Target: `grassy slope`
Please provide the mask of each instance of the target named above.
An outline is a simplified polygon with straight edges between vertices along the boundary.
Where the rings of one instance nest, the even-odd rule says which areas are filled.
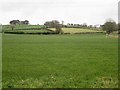
[[[42,32],[39,30],[32,30],[31,29],[35,28],[35,29],[39,28],[37,29],[44,27],[40,25],[17,25],[13,27],[15,28],[13,29],[23,29],[23,30],[13,30],[15,31],[22,32],[20,31],[35,33],[33,32],[37,33],[35,32]],[[83,32],[81,33],[86,32],[104,32],[101,30],[92,30],[88,29],[76,28],[63,28],[61,29],[65,32],[63,33],[80,33]],[[8,31],[12,30],[12,27],[9,25],[3,25],[3,29],[4,31]],[[49,28],[54,31],[55,31],[55,28]],[[26,30],[28,31],[24,30],[24,29],[30,29],[30,30]]]
[[[31,35],[4,35],[3,38],[3,87],[56,87],[84,87],[82,88],[89,87],[117,87],[117,74],[118,60],[117,62],[118,56],[117,39],[115,38],[106,38],[105,35],[98,34],[90,35],[86,35],[88,34],[84,35],[35,35],[37,36]]]
[[[38,28],[42,28],[44,26],[38,25],[16,25],[15,24],[14,29],[25,29]],[[6,31],[11,30],[12,30],[12,27],[9,25],[3,25],[2,27],[4,31],[8,30]]]
[[[101,30],[92,30],[88,29],[76,28],[63,28],[61,29],[65,32],[63,33],[75,33],[88,32],[104,32]],[[50,28],[50,29],[55,31],[55,28]]]
[[[14,28],[18,29],[25,28],[41,28],[43,26],[37,25],[18,25]]]

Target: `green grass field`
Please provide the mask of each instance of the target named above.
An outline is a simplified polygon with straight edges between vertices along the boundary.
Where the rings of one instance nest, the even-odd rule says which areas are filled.
[[[118,74],[118,43],[117,38],[108,37],[108,38],[103,34],[99,34],[69,35],[17,35],[3,34],[3,88],[7,87],[12,88],[66,88],[97,88],[95,87],[104,88],[114,88],[118,87],[118,82],[117,78]]]
[[[33,29],[39,29],[45,27],[42,25],[15,25],[13,26],[15,31],[17,29],[23,29],[21,30],[27,29],[31,30],[31,29],[35,30]],[[11,31],[12,30],[12,26],[10,25],[3,25],[2,27],[3,31]]]
[[[3,25],[3,31],[6,32],[23,32],[27,34],[28,33],[34,33],[32,34],[42,32],[47,32],[47,30],[39,30],[42,29],[46,26],[40,25],[16,25],[14,26],[14,30],[12,30],[12,26],[8,25]],[[74,34],[77,33],[101,33],[99,32],[103,33],[104,31],[100,29],[101,30],[95,29],[96,30],[90,29],[76,28],[62,28],[63,32],[66,33]],[[57,29],[53,28],[49,28],[49,29],[54,31]]]
[[[92,30],[88,29],[76,28],[62,28],[63,32],[65,33],[69,33],[73,34],[76,33],[80,33],[93,32],[105,32],[102,30],[94,30],[90,29]],[[55,31],[55,28],[48,28],[51,30]]]

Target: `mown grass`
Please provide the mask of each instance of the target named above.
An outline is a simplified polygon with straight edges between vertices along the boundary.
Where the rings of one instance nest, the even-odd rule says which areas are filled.
[[[73,33],[71,34],[76,33],[80,33],[93,32],[105,32],[101,30],[96,30],[88,29],[76,28],[62,28],[63,32],[66,33]],[[48,28],[51,30],[55,31],[55,28]]]
[[[10,25],[3,25],[3,31],[7,31],[16,32],[22,32],[20,31],[25,32],[37,33],[36,32],[36,31],[38,32],[42,32],[38,29],[42,29],[46,27],[42,25],[14,25],[14,31],[12,30],[12,26]],[[96,33],[99,32],[103,32],[105,31],[94,29],[96,30],[89,29],[75,28],[62,28],[63,32],[66,33],[72,33],[70,34],[77,33],[87,33],[91,32],[95,33],[96,31]],[[49,29],[54,31],[57,29],[53,28],[49,28]],[[28,30],[28,31],[27,32],[27,30]]]
[[[17,25],[16,24],[15,29],[23,29],[26,28],[24,29],[29,28],[42,28],[44,26],[40,25]]]
[[[94,34],[88,35],[90,34],[80,35],[8,35],[4,34],[3,37],[3,88],[7,87],[10,88],[72,88],[90,88],[88,87],[94,88],[98,87],[99,88],[114,88],[118,87],[118,83],[117,79],[118,75],[118,43],[117,38],[108,38],[103,34]]]
[[[26,29],[25,30],[27,29],[30,30],[39,29],[45,27],[42,25],[13,25],[15,26],[12,25],[13,26],[10,25],[2,25],[3,31],[11,31],[12,30],[12,26],[14,27],[14,30],[20,30],[18,29],[22,30]]]

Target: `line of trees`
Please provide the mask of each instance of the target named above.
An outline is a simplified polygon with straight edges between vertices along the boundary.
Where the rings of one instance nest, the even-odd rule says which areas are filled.
[[[71,27],[78,28],[76,27],[83,28],[93,28],[93,26],[92,25],[88,26],[87,25],[85,22],[83,25],[77,24],[69,24],[69,23],[65,26],[63,26],[63,25],[58,22],[60,21],[54,20],[52,21],[45,22],[45,24],[44,25],[49,28],[56,28],[56,33],[62,33],[62,27],[69,27],[67,28]],[[117,24],[114,20],[110,19],[109,19],[103,24],[105,25],[100,25],[100,29],[101,27],[105,32],[106,30],[106,34],[109,34],[115,31],[119,31],[117,32],[120,33],[120,23]]]
[[[88,26],[87,25],[86,23],[79,25],[81,24],[72,24],[68,23],[67,25],[63,25],[64,21],[63,20],[61,25],[60,22],[56,20],[51,20],[53,21],[48,21],[43,24],[47,27],[45,28],[56,28],[56,31],[54,32],[59,33],[63,33],[62,28],[63,27],[65,27],[70,28],[68,27],[77,28],[93,28],[93,26],[92,25]],[[107,34],[109,34],[113,32],[114,31],[118,31],[119,34],[120,32],[120,23],[116,24],[116,22],[114,20],[110,19],[109,19],[103,24],[105,25],[101,25],[101,28],[105,31],[106,31]],[[28,26],[29,22],[28,20],[22,21],[17,20],[14,20],[10,21],[10,22],[12,30],[14,30],[14,25],[21,24],[27,24]]]
[[[24,25],[22,24],[27,25],[29,24],[29,21],[28,20],[22,21],[17,20],[13,20],[9,22],[11,25]]]

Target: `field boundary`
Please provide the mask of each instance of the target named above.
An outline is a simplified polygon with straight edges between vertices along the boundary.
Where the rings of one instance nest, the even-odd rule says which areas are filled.
[[[2,89],[2,25],[0,25],[0,90]]]
[[[43,31],[44,32],[25,32],[20,30],[18,31],[6,31],[3,33],[10,34],[34,34],[35,36],[35,34],[39,35],[46,34],[44,35],[53,34],[59,34],[54,31],[47,29],[47,32]],[[62,34],[92,34],[101,33],[106,34],[103,32],[85,32],[73,33],[69,33],[66,32]]]

